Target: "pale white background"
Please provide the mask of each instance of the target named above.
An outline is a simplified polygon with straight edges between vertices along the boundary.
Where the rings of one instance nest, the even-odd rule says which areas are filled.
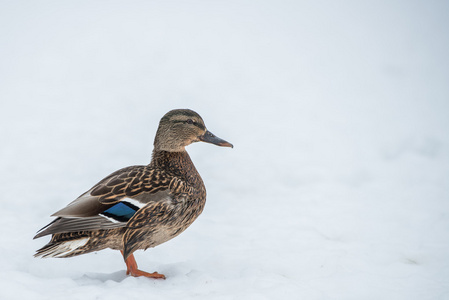
[[[449,299],[449,2],[443,1],[11,1],[0,0],[0,204],[0,299],[295,299]],[[135,253],[141,269],[164,273],[168,280],[160,281],[125,276],[125,266],[118,251],[109,250],[69,259],[34,259],[33,252],[48,241],[48,237],[32,241],[35,232],[52,220],[50,216],[108,174],[124,166],[149,163],[155,131],[162,115],[172,108],[191,108],[200,113],[211,131],[236,145],[232,149],[197,143],[188,149],[208,188],[208,201],[203,215],[181,236],[154,249]]]

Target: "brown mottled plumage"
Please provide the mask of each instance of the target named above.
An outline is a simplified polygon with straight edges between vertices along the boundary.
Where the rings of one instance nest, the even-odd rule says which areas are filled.
[[[132,166],[118,170],[105,178],[66,207],[52,215],[58,218],[39,231],[35,238],[53,234],[50,242],[38,251],[35,256],[50,257],[69,257],[109,248],[122,251],[127,267],[127,274],[157,278],[165,278],[162,274],[139,271],[133,256],[134,251],[156,246],[169,240],[183,232],[201,213],[205,205],[206,191],[202,180],[185,149],[187,145],[199,141],[209,142],[221,146],[233,147],[230,143],[220,139],[207,131],[203,121],[196,112],[189,110],[172,110],[161,119],[155,139],[151,163],[146,166]]]

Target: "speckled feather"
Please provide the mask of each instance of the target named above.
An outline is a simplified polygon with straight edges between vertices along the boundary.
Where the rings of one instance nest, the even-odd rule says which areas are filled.
[[[50,243],[38,251],[36,256],[43,254],[56,243],[84,237],[90,238],[87,244],[63,257],[73,256],[109,248],[123,250],[125,258],[131,253],[138,249],[145,249],[156,246],[176,236],[185,230],[201,213],[204,207],[206,198],[206,190],[201,178],[186,152],[171,152],[161,151],[153,153],[152,162],[147,166],[136,166],[124,168],[113,173],[101,181],[91,189],[90,195],[96,197],[99,203],[109,207],[126,197],[144,200],[159,192],[164,192],[170,197],[164,197],[164,201],[150,201],[142,208],[138,210],[125,226],[111,229],[92,231],[84,231],[57,233],[52,230],[45,229],[35,237],[53,233]]]

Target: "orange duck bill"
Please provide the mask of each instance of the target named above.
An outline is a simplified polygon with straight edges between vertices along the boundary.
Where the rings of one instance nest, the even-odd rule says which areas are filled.
[[[213,144],[224,147],[229,147],[233,148],[233,145],[230,143],[214,135],[214,134],[207,130],[204,134],[205,135],[200,136],[199,139],[201,141]]]

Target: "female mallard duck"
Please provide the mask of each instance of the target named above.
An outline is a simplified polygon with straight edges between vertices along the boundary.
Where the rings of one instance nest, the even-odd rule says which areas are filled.
[[[132,166],[118,170],[105,178],[66,207],[53,214],[57,218],[39,231],[35,238],[53,234],[50,242],[36,252],[35,257],[69,257],[109,248],[121,251],[127,266],[127,275],[157,278],[166,278],[157,272],[149,273],[139,270],[133,255],[133,251],[154,247],[167,241],[183,232],[201,213],[205,205],[206,193],[204,183],[185,149],[191,143],[201,141],[232,148],[231,144],[215,136],[207,130],[201,117],[194,110],[178,109],[169,112],[161,119],[154,142],[154,148],[150,164],[146,166]]]

